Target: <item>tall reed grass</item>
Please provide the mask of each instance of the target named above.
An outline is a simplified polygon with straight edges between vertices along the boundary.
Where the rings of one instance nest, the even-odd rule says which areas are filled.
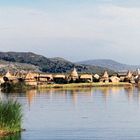
[[[22,108],[21,104],[16,101],[9,99],[11,100],[5,100],[7,101],[3,100],[5,101],[0,100],[0,131],[1,135],[2,133],[4,134],[9,133],[13,133],[21,131],[21,126],[23,114],[22,116]]]
[[[6,136],[2,137],[4,136],[0,137],[0,140],[21,140],[21,133],[14,133],[16,134]]]

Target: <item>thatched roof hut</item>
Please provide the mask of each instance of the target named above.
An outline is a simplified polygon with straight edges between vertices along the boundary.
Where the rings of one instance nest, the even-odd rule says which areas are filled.
[[[126,77],[127,75],[127,71],[121,71],[117,73],[117,76],[120,77]]]
[[[5,82],[2,76],[0,76],[0,84],[4,83]]]
[[[126,71],[121,71],[117,73],[117,77],[119,77],[121,82],[123,82],[125,78],[126,77],[128,72]]]
[[[52,77],[54,78],[61,78],[65,79],[67,77],[63,74],[57,74]]]
[[[128,71],[126,77],[124,78],[124,82],[126,82],[135,83],[133,73],[130,71]]]
[[[80,80],[86,82],[93,82],[93,78],[92,74],[83,74],[81,75],[80,76]]]
[[[68,79],[71,80],[75,81],[75,80],[79,79],[78,73],[75,67],[71,72]]]
[[[12,77],[14,76],[10,73],[9,69],[5,75],[5,77],[10,78],[8,77]]]
[[[43,82],[52,81],[53,79],[53,78],[52,74],[48,74],[42,73],[38,75],[38,79],[41,83],[41,80]]]
[[[48,77],[52,79],[53,78],[52,74],[41,73],[37,76],[47,78]]]
[[[106,70],[100,80],[100,82],[109,82],[109,76],[107,71]]]
[[[105,71],[102,77],[103,78],[109,78],[108,72],[106,71]]]
[[[4,79],[7,78],[7,80],[11,81],[16,80],[17,80],[17,77],[15,76],[8,70],[6,74],[4,75]]]
[[[119,83],[120,82],[120,78],[119,78],[116,76],[112,76],[111,78],[110,76],[110,81],[113,83]]]
[[[101,77],[97,74],[96,73],[93,77],[97,80]]]
[[[25,71],[18,71],[14,73],[14,77],[15,76],[19,79],[20,79],[24,80],[27,74],[27,72]]]
[[[140,75],[140,69],[137,69],[137,75]]]
[[[32,86],[36,86],[37,85],[38,73],[30,72],[29,71],[25,77],[25,83],[28,85]]]
[[[38,77],[38,73],[30,72],[28,72],[25,78],[25,80],[29,80],[36,79]]]
[[[58,84],[62,84],[67,83],[66,76],[62,74],[58,74],[53,76],[53,81]]]
[[[132,72],[128,71],[126,77],[127,78],[132,78],[133,74]]]

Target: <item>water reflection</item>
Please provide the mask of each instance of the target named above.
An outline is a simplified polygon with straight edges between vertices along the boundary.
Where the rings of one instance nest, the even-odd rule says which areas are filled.
[[[139,140],[140,136],[139,132],[140,130],[139,122],[140,122],[139,115],[140,117],[140,109],[139,105],[140,101],[140,89],[133,87],[129,88],[119,87],[101,87],[99,88],[85,88],[63,89],[54,89],[46,90],[42,89],[36,90],[29,90],[25,92],[19,93],[15,93],[9,94],[1,93],[1,98],[15,98],[23,104],[24,112],[25,118],[24,116],[23,128],[26,128],[27,131],[22,133],[22,136],[16,137],[14,135],[13,139],[19,140],[21,139],[36,140],[40,139],[43,140],[49,139],[50,140],[74,140],[78,139],[81,140],[85,140],[88,138],[92,140],[101,140],[116,139],[120,140],[125,139],[129,140],[135,138]],[[6,140],[5,138],[1,140]]]
[[[38,98],[40,98],[43,96],[48,101],[50,101],[57,98],[63,98],[65,101],[70,100],[71,100],[71,104],[72,102],[75,106],[77,104],[78,100],[83,97],[86,98],[92,98],[96,97],[97,94],[101,96],[104,102],[107,102],[107,100],[113,97],[123,93],[125,94],[127,99],[128,99],[128,102],[130,102],[134,100],[138,102],[140,102],[140,88],[130,87],[120,88],[122,87],[102,87],[98,88],[82,88],[66,89],[68,90],[62,89],[58,89],[42,90],[44,89],[36,90],[28,90],[24,93],[0,93],[0,98],[9,98],[25,97],[27,101],[29,109],[32,105],[32,102],[36,102]]]
[[[126,92],[124,92],[126,96],[127,97],[129,102],[136,101],[134,102],[140,103],[140,88],[130,87],[126,87],[128,88],[124,88],[124,91]]]
[[[129,102],[132,100],[139,102],[140,98],[140,89],[132,87],[125,88],[115,87],[102,87],[100,88],[89,88],[73,89],[69,89],[65,90],[59,89],[41,90],[32,90],[26,91],[26,93],[25,95],[28,101],[28,104],[29,108],[30,108],[33,101],[35,101],[36,96],[42,96],[42,94],[45,98],[46,96],[46,100],[52,100],[58,98],[62,98],[66,100],[71,100],[74,105],[76,105],[78,101],[81,96],[85,97],[94,98],[95,95],[96,97],[96,94],[100,94],[102,98],[106,103],[108,99],[119,94],[125,93],[126,96]]]
[[[28,90],[27,92],[26,90],[26,95],[28,103],[29,109],[31,106],[31,104],[35,97],[37,92],[37,90]]]

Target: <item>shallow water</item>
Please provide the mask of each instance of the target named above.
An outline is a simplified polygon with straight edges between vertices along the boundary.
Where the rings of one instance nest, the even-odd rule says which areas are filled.
[[[16,136],[16,140],[110,140],[140,140],[140,90],[136,88],[126,88],[112,87],[104,88],[91,88],[79,89],[59,90],[54,89],[43,91],[32,90],[25,93],[21,93],[7,94],[1,93],[1,98],[5,98],[9,97],[16,98],[23,106],[24,116],[23,127],[27,130],[20,135]],[[15,140],[15,135],[12,140]],[[8,140],[8,138],[2,140]],[[9,140],[13,138],[11,136]]]

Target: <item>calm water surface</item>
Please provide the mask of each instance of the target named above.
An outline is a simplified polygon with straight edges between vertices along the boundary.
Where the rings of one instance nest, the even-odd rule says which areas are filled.
[[[8,95],[9,94],[1,93],[1,97],[5,98],[9,97],[16,98],[23,106],[24,113],[23,128],[26,128],[26,132],[24,132],[20,135],[9,138],[9,140],[45,140],[110,140],[140,140],[140,90],[136,88],[119,88],[114,87],[110,88],[87,88],[83,89],[57,90],[54,89],[45,91],[34,90],[28,91],[25,93],[16,93]],[[8,139],[2,139],[7,140]]]

